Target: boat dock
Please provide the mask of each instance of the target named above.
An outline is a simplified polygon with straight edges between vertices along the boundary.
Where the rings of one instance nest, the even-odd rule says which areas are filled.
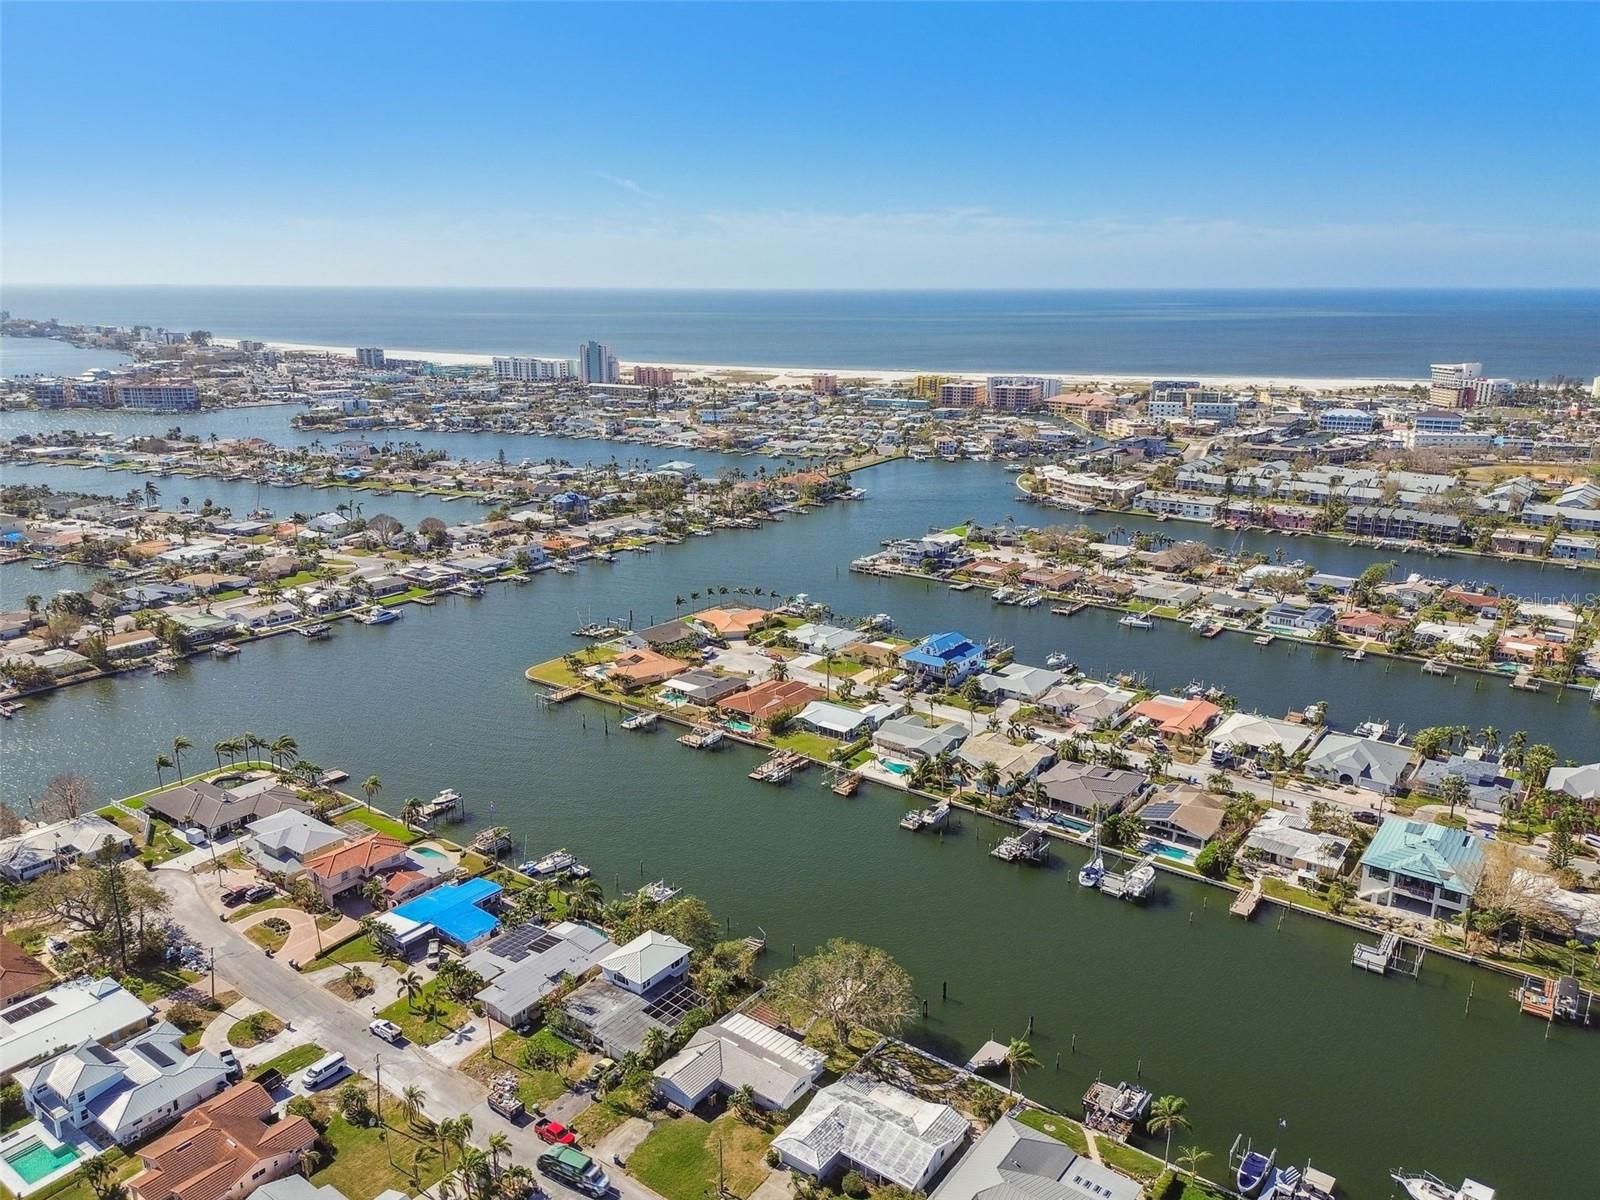
[[[493,858],[498,858],[512,848],[512,839],[508,828],[501,826],[496,826],[482,831],[473,838],[468,847],[472,851]]]
[[[1126,873],[1105,872],[1098,889],[1105,895],[1137,902],[1146,899],[1152,891],[1156,876],[1156,868],[1154,864],[1154,855],[1147,855]]]
[[[1414,945],[1397,933],[1389,932],[1384,934],[1376,946],[1357,942],[1352,953],[1352,965],[1382,975],[1393,971],[1417,977],[1426,950],[1420,944]]]
[[[1051,607],[1051,612],[1056,615],[1071,617],[1088,607],[1087,602],[1080,601],[1072,604],[1064,605],[1055,605]]]
[[[1528,976],[1513,995],[1523,1013],[1549,1020],[1566,1020],[1587,1024],[1590,1020],[1596,996],[1581,989],[1575,977],[1567,975],[1554,980],[1539,976]]]
[[[1233,901],[1229,910],[1231,915],[1237,916],[1248,921],[1253,917],[1258,908],[1263,896],[1262,885],[1262,880],[1258,878],[1254,882],[1251,888],[1238,894]]]
[[[437,818],[464,811],[464,805],[461,795],[453,789],[446,788],[440,791],[433,799],[422,804],[418,811],[418,821],[423,824],[428,824]]]
[[[699,725],[677,739],[679,743],[693,749],[716,750],[724,741],[724,731],[717,726]]]
[[[1541,681],[1529,671],[1520,671],[1510,683],[1510,687],[1517,690],[1536,692],[1541,691]]]
[[[582,694],[584,690],[583,685],[574,685],[551,692],[547,697],[548,702],[554,704],[564,703]]]
[[[622,730],[633,731],[647,731],[653,729],[659,720],[659,714],[651,710],[641,710],[621,721],[619,726]]]
[[[1134,1130],[1143,1126],[1152,1102],[1152,1093],[1143,1087],[1123,1081],[1113,1086],[1097,1080],[1084,1095],[1085,1125],[1097,1133],[1117,1141],[1125,1141]]]
[[[824,782],[835,795],[846,797],[852,796],[859,788],[863,778],[859,773],[841,768],[830,774]]]
[[[901,828],[917,832],[941,828],[947,824],[951,811],[951,804],[947,801],[940,801],[925,808],[909,812],[902,817],[899,823]]]
[[[1002,839],[990,852],[991,856],[1008,862],[1042,863],[1049,857],[1051,850],[1051,837],[1044,825],[1030,825],[1019,834]]]
[[[801,763],[809,762],[804,757],[788,750],[777,750],[772,753],[767,760],[750,772],[748,776],[752,780],[777,784],[787,783],[796,771],[802,769]]]
[[[1425,661],[1421,668],[1422,673],[1437,676],[1449,676],[1449,667],[1444,661],[1435,658]]]

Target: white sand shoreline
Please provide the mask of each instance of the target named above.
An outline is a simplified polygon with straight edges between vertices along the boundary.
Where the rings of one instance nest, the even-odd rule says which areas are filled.
[[[957,377],[1022,374],[1052,378],[1072,387],[1148,385],[1153,376],[1122,373],[1069,373],[1007,369],[984,370],[893,369],[834,366],[799,367],[752,364],[711,364],[648,360],[624,360],[623,368],[634,366],[666,367],[689,376],[748,373],[774,376],[772,382],[780,384],[807,384],[814,373],[832,373],[842,378],[863,379],[881,383],[900,383],[920,374],[946,374]],[[1203,375],[1174,372],[1159,377],[1193,379],[1206,386],[1233,387],[1289,387],[1319,391],[1365,388],[1406,388],[1428,382],[1424,379],[1345,378],[1266,375]],[[442,366],[488,367],[497,355],[385,346],[386,353],[396,358],[428,360]],[[355,347],[273,341],[263,343],[274,350],[355,358]]]

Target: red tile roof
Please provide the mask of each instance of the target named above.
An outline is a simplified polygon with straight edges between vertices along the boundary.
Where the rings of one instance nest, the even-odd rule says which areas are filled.
[[[22,997],[54,983],[54,978],[47,968],[6,937],[0,936],[0,1004],[9,1003],[12,999]]]
[[[326,850],[304,860],[303,864],[308,872],[320,878],[336,877],[359,867],[365,875],[405,850],[407,844],[389,835],[375,832],[351,843]]]
[[[270,1122],[272,1098],[257,1082],[240,1083],[190,1111],[171,1131],[138,1152],[146,1169],[128,1183],[131,1191],[143,1200],[218,1200],[250,1175],[262,1161],[286,1155],[296,1156],[316,1142],[316,1130],[305,1117],[291,1116]]]

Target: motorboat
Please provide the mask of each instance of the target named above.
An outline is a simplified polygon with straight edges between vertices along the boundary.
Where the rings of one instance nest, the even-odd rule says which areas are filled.
[[[1236,1169],[1236,1190],[1242,1195],[1247,1197],[1255,1194],[1272,1172],[1276,1155],[1276,1149],[1264,1154],[1255,1150],[1247,1143],[1244,1153],[1239,1157]]]
[[[1402,1170],[1391,1171],[1391,1178],[1402,1187],[1412,1200],[1495,1200],[1495,1189],[1470,1179],[1465,1179],[1459,1188],[1453,1188],[1429,1172],[1409,1173]]]
[[[576,857],[564,848],[550,853],[540,859],[521,864],[518,870],[531,875],[553,875],[568,871],[579,863]]]
[[[1052,669],[1064,669],[1071,665],[1070,659],[1064,653],[1056,652],[1047,656],[1046,661],[1046,665]]]
[[[381,625],[391,623],[400,619],[402,615],[397,609],[379,606],[374,606],[358,616],[358,620],[365,625]]]
[[[1136,613],[1128,613],[1119,620],[1119,625],[1128,627],[1148,630],[1154,627],[1153,621],[1145,615]]]
[[[663,880],[659,880],[639,888],[639,895],[657,904],[666,903],[677,897],[680,893],[681,889],[668,884]]]

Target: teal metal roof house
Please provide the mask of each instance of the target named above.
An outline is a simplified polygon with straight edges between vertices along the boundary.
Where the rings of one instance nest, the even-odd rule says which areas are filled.
[[[1362,857],[1358,895],[1361,899],[1433,917],[1452,918],[1466,907],[1483,873],[1484,857],[1481,840],[1467,832],[1398,816],[1386,819]]]

